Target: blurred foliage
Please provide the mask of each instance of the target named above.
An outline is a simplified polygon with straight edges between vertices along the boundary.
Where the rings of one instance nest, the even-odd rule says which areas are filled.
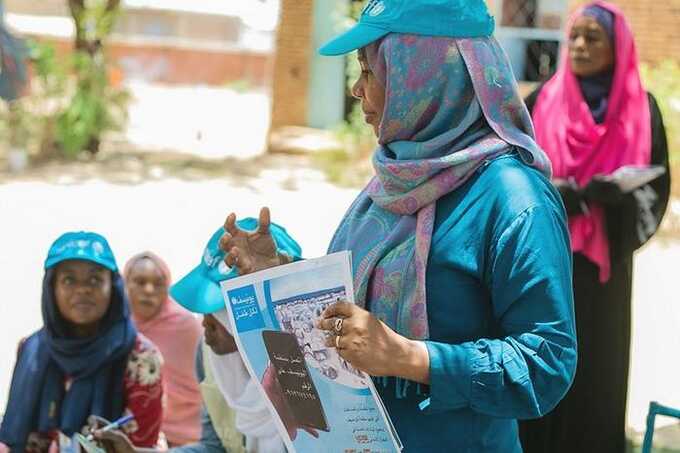
[[[85,150],[96,152],[100,138],[105,133],[122,130],[127,120],[127,106],[130,97],[127,90],[110,85],[107,66],[83,51],[75,51],[66,58],[57,54],[53,45],[44,42],[28,41],[29,59],[32,69],[28,94],[0,109],[0,123],[9,128],[8,139],[10,147],[23,149],[38,160],[60,157],[73,158]]]
[[[240,94],[249,92],[253,91],[254,87],[251,81],[247,79],[237,79],[235,80],[231,80],[224,83],[224,87],[233,91]]]
[[[81,50],[86,48],[93,54],[102,47],[103,41],[111,34],[120,13],[120,0],[69,0],[68,3],[76,28],[76,49]]]
[[[673,164],[680,164],[680,63],[676,60],[667,60],[655,66],[643,65],[642,70],[642,76],[646,87],[655,97],[661,110],[667,133],[671,160]]]
[[[668,140],[669,153],[671,168],[671,177],[672,185],[671,192],[673,197],[680,198],[680,151],[680,63],[676,60],[667,60],[655,66],[643,65],[641,71],[645,87],[654,95],[661,110]],[[675,229],[680,229],[680,219],[673,215],[667,215],[666,224],[673,223]]]
[[[28,59],[32,68],[27,94],[3,106],[0,116],[0,123],[9,127],[8,143],[11,148],[22,149],[31,154],[47,154],[47,148],[52,148],[55,142],[54,131],[54,126],[59,111],[64,108],[67,80],[65,63],[57,57],[55,49],[50,45],[34,41],[27,41]]]
[[[76,28],[75,50],[72,56],[69,69],[75,79],[75,90],[70,97],[70,101],[57,120],[56,131],[57,142],[67,157],[76,157],[83,149],[94,153],[98,151],[101,137],[105,132],[120,130],[126,122],[128,94],[123,90],[110,85],[108,68],[111,66],[104,52],[104,42],[111,34],[120,12],[120,0],[69,0],[69,6]]]
[[[28,40],[28,59],[32,70],[27,94],[0,109],[0,124],[9,130],[7,135],[10,147],[23,149],[34,158],[40,160],[58,157],[74,158],[84,151],[97,152],[101,136],[109,132],[122,130],[126,123],[129,94],[113,80],[114,69],[104,52],[103,42],[110,34],[117,15],[118,6],[103,0],[89,0],[81,3],[73,0],[68,3],[72,7],[77,33],[74,51],[65,56],[58,53],[51,43]]]
[[[98,150],[100,137],[106,132],[122,130],[127,120],[127,106],[129,99],[129,95],[125,90],[110,86],[106,65],[100,60],[101,54],[94,57],[83,51],[78,51],[73,54],[72,66],[76,81],[76,88],[67,106],[58,116],[55,132],[57,141],[66,157],[76,157],[83,149],[94,153]]]

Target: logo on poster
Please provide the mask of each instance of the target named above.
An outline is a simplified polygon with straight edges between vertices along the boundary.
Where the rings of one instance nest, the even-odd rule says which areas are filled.
[[[232,312],[238,331],[243,332],[263,328],[264,326],[264,320],[258,302],[254,286],[249,284],[248,286],[243,287],[228,291],[228,298],[230,302]]]

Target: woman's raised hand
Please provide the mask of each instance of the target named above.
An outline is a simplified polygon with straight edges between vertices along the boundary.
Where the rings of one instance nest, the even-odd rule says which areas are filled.
[[[227,218],[224,226],[225,232],[220,241],[220,248],[226,253],[225,262],[229,267],[236,267],[240,276],[291,262],[292,258],[285,254],[278,253],[276,244],[270,230],[270,211],[266,206],[260,210],[258,228],[254,231],[241,230],[236,224],[236,215],[232,212]]]

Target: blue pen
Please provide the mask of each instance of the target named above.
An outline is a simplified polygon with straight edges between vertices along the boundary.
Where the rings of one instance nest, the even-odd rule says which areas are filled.
[[[105,426],[98,431],[104,432],[119,428],[126,424],[134,419],[134,415],[130,414],[118,419]],[[90,434],[85,438],[89,441],[94,440],[94,434]]]

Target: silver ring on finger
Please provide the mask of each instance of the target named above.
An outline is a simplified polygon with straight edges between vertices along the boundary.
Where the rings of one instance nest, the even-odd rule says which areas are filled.
[[[340,349],[339,343],[340,341],[340,337],[341,337],[340,335],[336,335],[335,338],[335,345],[336,349]]]
[[[342,318],[336,318],[334,324],[334,330],[335,332],[338,336],[342,334],[342,330],[344,319]]]

